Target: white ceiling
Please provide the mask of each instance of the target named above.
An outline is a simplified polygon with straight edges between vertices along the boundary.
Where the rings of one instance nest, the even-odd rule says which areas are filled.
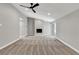
[[[54,18],[55,19],[61,18],[62,17],[78,9],[79,9],[79,4],[74,3],[76,4],[73,4],[69,3],[71,4],[65,3],[61,4],[63,3],[40,3],[40,5],[38,9],[37,10],[40,14],[47,15],[49,13],[51,13],[50,17]]]
[[[41,5],[37,7],[34,9],[38,12],[35,14],[30,10],[25,10],[25,8],[19,6],[20,8],[18,9],[24,9],[26,14],[27,11],[28,15],[30,12],[30,16],[33,15],[31,16],[36,15],[36,17],[39,16],[42,16],[43,20],[45,17],[45,19],[52,21],[50,20],[55,20],[60,18],[75,11],[79,9],[79,4],[77,3],[68,3],[70,4],[66,3],[38,3]],[[28,4],[22,3],[17,4],[19,3],[16,4],[18,5],[22,4],[23,5],[30,6],[30,4],[26,3]],[[48,15],[49,12],[51,15]],[[41,19],[39,17],[37,18]],[[48,18],[49,19],[47,19],[47,18]]]

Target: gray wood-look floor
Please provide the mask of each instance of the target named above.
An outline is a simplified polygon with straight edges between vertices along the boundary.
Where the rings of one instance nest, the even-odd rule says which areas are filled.
[[[53,38],[41,37],[28,37],[21,39],[14,43],[6,47],[1,50],[0,51],[0,55],[78,55],[78,53],[73,50],[62,43],[58,40],[54,38],[52,39]]]

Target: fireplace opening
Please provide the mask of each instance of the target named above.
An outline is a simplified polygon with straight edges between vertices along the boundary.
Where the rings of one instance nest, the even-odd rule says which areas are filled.
[[[42,29],[36,29],[37,34],[38,33],[42,33]]]

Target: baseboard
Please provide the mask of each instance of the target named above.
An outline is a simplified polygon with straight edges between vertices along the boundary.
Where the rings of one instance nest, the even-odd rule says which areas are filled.
[[[18,37],[16,40],[12,41],[9,43],[8,43],[5,45],[1,47],[0,46],[0,50],[7,47],[8,46],[14,43],[20,39]]]
[[[0,50],[7,47],[8,46],[14,43],[24,37],[25,37],[25,35],[21,37],[20,37],[15,40],[14,40],[9,43],[8,43],[5,45],[1,47],[0,46]]]
[[[55,36],[51,36],[45,35],[45,37],[51,38],[55,38]]]
[[[62,40],[60,40],[64,38],[55,37],[64,44],[72,49],[78,53],[79,53],[79,50],[78,50],[69,44]]]
[[[66,45],[78,53],[79,53],[79,50],[78,50],[69,44],[65,42],[62,40],[60,40],[64,38],[55,37],[64,44]],[[14,43],[20,39],[21,39],[21,37],[19,38],[18,38],[15,40],[1,47],[0,46],[0,50]],[[25,36],[25,35],[22,37],[22,38]],[[53,36],[52,38],[54,38]]]

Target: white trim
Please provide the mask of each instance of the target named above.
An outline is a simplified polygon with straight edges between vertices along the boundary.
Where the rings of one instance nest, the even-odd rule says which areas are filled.
[[[5,45],[1,47],[0,46],[0,50],[12,44],[21,39],[25,37],[26,35],[21,36],[23,37],[18,36],[20,37],[15,40],[9,43],[8,43]]]
[[[78,53],[79,53],[79,50],[75,48],[69,44],[62,40],[60,40],[64,38],[62,38],[56,37],[56,39],[60,41],[64,44],[72,49]]]
[[[8,43],[5,45],[1,47],[0,46],[0,50],[12,44],[20,39],[21,38],[19,38],[15,40],[9,43]]]
[[[44,37],[53,38],[54,40],[55,36],[46,36]]]
[[[76,49],[77,49],[71,46],[71,45],[65,42],[63,40],[61,40],[61,38],[58,37],[56,37],[57,40],[61,41],[63,44],[67,45],[69,47],[78,53],[79,53],[79,50]],[[1,47],[0,47],[0,50],[12,44],[15,42],[21,39],[21,38],[17,38],[17,39]],[[54,38],[55,36],[52,37],[50,36],[51,38]],[[26,36],[24,35],[22,38]],[[49,36],[48,36],[49,37]]]
[[[0,46],[0,50],[14,43],[24,37],[25,37],[25,35],[21,37],[20,37],[15,40],[10,42],[11,43],[8,43],[5,45],[1,47]]]

